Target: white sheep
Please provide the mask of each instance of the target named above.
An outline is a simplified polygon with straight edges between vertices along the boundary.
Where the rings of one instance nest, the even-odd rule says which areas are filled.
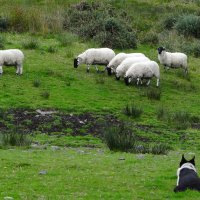
[[[155,76],[157,79],[157,83],[156,85],[158,88],[159,84],[160,76],[160,72],[159,65],[154,61],[145,61],[147,62],[142,62],[133,64],[128,70],[126,73],[124,78],[126,85],[129,85],[133,79],[136,79],[137,81],[137,85],[138,85],[140,81],[142,84],[142,79],[148,79],[147,85],[151,84],[150,83],[151,78]]]
[[[145,57],[145,55],[141,53],[128,53],[130,54],[124,53],[120,53],[116,55],[109,63],[107,67],[107,69],[108,75],[112,75],[110,74],[115,73],[115,71],[118,66],[119,65],[120,65],[122,61],[129,57]]]
[[[150,59],[146,57],[140,56],[142,57],[131,57],[127,58],[124,60],[122,62],[116,69],[116,71],[115,75],[117,80],[121,79],[120,78],[120,77],[124,77],[124,76],[126,72],[130,67],[132,64],[140,62],[150,61]]]
[[[158,50],[158,58],[161,64],[163,64],[166,69],[166,67],[170,68],[168,67],[174,68],[178,68],[180,67],[184,69],[185,73],[188,73],[188,66],[187,59],[187,55],[183,54],[185,53],[174,52],[176,53],[166,52],[166,49],[163,47],[159,47]]]
[[[6,66],[15,66],[17,67],[16,74],[17,74],[21,75],[23,72],[23,65],[24,55],[22,51],[18,49],[11,49],[7,50],[0,50],[0,75],[3,74],[3,65]]]
[[[115,52],[111,49],[107,48],[91,48],[89,49],[77,56],[78,57],[74,59],[74,68],[76,68],[81,64],[87,64],[87,72],[89,72],[90,66],[91,65],[95,65],[96,70],[99,71],[96,65],[105,65],[105,67],[107,66],[111,59],[115,56]]]

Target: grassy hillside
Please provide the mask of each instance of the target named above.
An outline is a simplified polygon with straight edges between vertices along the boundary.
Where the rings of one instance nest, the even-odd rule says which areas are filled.
[[[3,67],[4,72],[0,79],[0,155],[2,172],[0,177],[3,183],[0,189],[0,199],[10,195],[15,199],[67,199],[139,199],[198,199],[199,193],[189,191],[178,195],[172,192],[176,182],[176,171],[182,153],[188,153],[187,158],[196,153],[197,162],[197,169],[200,165],[199,159],[200,125],[200,64],[198,56],[198,37],[180,35],[174,26],[169,31],[162,26],[163,22],[172,15],[177,16],[193,13],[198,16],[198,1],[186,1],[134,0],[124,1],[110,0],[100,1],[103,6],[99,9],[105,9],[105,5],[110,9],[101,11],[109,17],[113,15],[117,23],[121,21],[122,15],[137,37],[137,48],[123,49],[114,49],[115,53],[124,52],[142,52],[151,59],[157,61],[157,46],[165,45],[170,50],[180,50],[189,54],[189,75],[185,76],[181,69],[165,71],[160,64],[161,76],[160,87],[156,89],[156,80],[153,79],[150,86],[125,85],[123,80],[116,81],[114,76],[109,76],[105,73],[96,73],[95,68],[91,67],[90,73],[86,73],[86,65],[81,65],[77,69],[73,68],[73,58],[88,48],[101,46],[94,37],[87,37],[68,22],[71,27],[63,27],[63,23],[70,19],[70,14],[80,1],[20,0],[16,1],[6,0],[1,0],[0,15],[0,28],[4,28],[0,34],[0,45],[2,49],[21,48],[25,55],[24,68],[24,75],[16,76],[14,67]],[[172,149],[168,155],[136,154],[109,151],[105,144],[104,132],[106,128],[116,126],[123,122],[129,125],[138,140],[136,147],[161,144],[167,145]],[[12,136],[12,133],[21,134],[27,133],[33,145],[26,148],[19,148],[3,144],[4,133]],[[141,108],[142,114],[138,117],[128,116],[124,112],[127,105],[131,105],[134,109]],[[56,114],[43,116],[38,114],[37,109],[55,111],[60,111]],[[39,175],[40,170],[46,170],[47,174]],[[61,146],[58,151],[51,146]],[[104,70],[103,65],[99,70]],[[157,93],[159,98],[155,99]]]

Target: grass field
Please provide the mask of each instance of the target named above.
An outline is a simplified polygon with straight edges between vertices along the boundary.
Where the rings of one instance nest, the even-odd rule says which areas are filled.
[[[73,58],[88,48],[99,46],[93,41],[86,41],[68,32],[58,33],[26,33],[5,32],[0,34],[3,39],[4,49],[15,48],[22,49],[25,55],[24,72],[23,76],[16,76],[14,67],[3,67],[4,72],[0,79],[0,132],[6,126],[11,133],[17,126],[26,129],[34,123],[27,118],[22,121],[17,121],[18,116],[14,116],[15,111],[32,112],[37,109],[48,110],[55,110],[81,120],[80,115],[89,113],[93,116],[88,123],[76,128],[72,128],[71,121],[65,121],[71,125],[67,129],[63,126],[60,131],[44,132],[50,127],[58,127],[61,123],[61,116],[55,115],[54,121],[41,121],[40,129],[29,132],[30,138],[35,146],[29,147],[20,147],[3,146],[0,141],[0,163],[1,173],[0,200],[9,195],[15,199],[95,199],[182,199],[199,199],[199,193],[192,191],[188,191],[178,194],[174,194],[173,189],[176,184],[176,171],[183,152],[189,159],[195,153],[197,170],[200,166],[199,152],[200,132],[200,64],[199,59],[189,55],[189,75],[185,77],[181,69],[165,71],[160,64],[161,76],[160,87],[156,89],[156,82],[154,78],[149,87],[132,85],[126,86],[123,80],[116,81],[114,76],[109,76],[105,73],[96,73],[95,68],[91,68],[90,73],[86,73],[86,65],[81,65],[77,69],[73,68]],[[90,129],[97,121],[105,120],[108,116],[112,116],[121,121],[129,122],[134,132],[141,140],[141,144],[164,144],[168,145],[173,149],[166,155],[138,154],[109,151],[101,137]],[[147,18],[149,12],[162,9],[165,16],[168,9],[172,7],[171,12],[179,5],[179,9],[175,12],[197,12],[196,3],[182,4],[182,1],[151,1],[151,7],[148,1],[114,1],[108,1],[118,9],[127,8],[136,9],[136,13],[128,11],[133,18],[139,11],[144,12],[131,24],[139,32],[139,41],[143,36],[146,30],[153,26],[160,24],[159,11]],[[56,10],[62,10],[61,5],[67,6],[78,1],[25,1],[18,0],[12,6],[10,1],[0,1],[3,5],[0,12],[5,14],[4,10],[8,7],[20,6],[41,9],[41,12],[49,12],[56,6]],[[115,52],[142,52],[151,59],[157,61],[157,46],[138,43],[138,49],[115,50]],[[143,112],[140,117],[136,118],[126,116],[123,111],[128,104],[132,104],[142,108]],[[149,99],[147,93],[160,92],[160,100]],[[38,174],[44,169],[47,173],[42,175]],[[158,116],[163,111],[167,115]],[[58,151],[51,146],[59,146]],[[182,120],[180,112],[185,114]],[[10,110],[14,111],[10,114],[6,114]],[[99,67],[102,72],[104,67]]]

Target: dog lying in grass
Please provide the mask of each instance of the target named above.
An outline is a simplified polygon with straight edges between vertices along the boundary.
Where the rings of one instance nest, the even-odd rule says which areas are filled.
[[[177,185],[174,189],[174,192],[179,192],[184,191],[188,189],[200,191],[200,179],[197,174],[195,166],[195,155],[191,160],[187,161],[184,156],[183,154],[182,157],[180,164],[180,168],[178,168],[177,173]]]

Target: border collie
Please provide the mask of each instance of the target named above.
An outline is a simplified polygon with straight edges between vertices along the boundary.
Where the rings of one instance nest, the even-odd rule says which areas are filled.
[[[174,189],[174,192],[179,192],[184,191],[188,189],[200,191],[200,179],[197,174],[195,166],[195,155],[191,160],[187,161],[184,156],[183,154],[182,157],[180,164],[180,168],[177,169],[177,185]]]

